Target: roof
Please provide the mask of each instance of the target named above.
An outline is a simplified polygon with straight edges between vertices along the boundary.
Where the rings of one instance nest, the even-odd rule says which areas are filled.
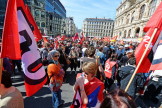
[[[100,18],[86,18],[85,21],[113,21],[111,22],[115,21],[111,19]]]

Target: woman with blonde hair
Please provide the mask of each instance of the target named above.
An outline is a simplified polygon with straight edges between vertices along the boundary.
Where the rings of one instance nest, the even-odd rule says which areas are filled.
[[[98,108],[103,99],[103,95],[104,83],[100,81],[100,80],[95,77],[97,71],[97,67],[95,63],[93,62],[85,62],[82,67],[82,70],[83,72],[79,78],[78,77],[74,86],[74,88],[75,92],[79,91],[81,95],[81,97],[80,95],[82,103],[81,101],[80,106],[82,108],[90,107],[93,108]],[[74,96],[73,105],[71,106],[76,106],[76,102],[74,101],[77,101]]]

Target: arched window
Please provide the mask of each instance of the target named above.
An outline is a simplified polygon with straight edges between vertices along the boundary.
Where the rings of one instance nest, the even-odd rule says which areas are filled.
[[[45,27],[45,23],[43,21],[41,24],[41,27]]]
[[[126,35],[126,29],[124,32],[124,36],[123,36],[125,39]]]
[[[121,36],[121,34],[123,33],[119,32],[119,36]]]
[[[121,20],[121,26],[123,23],[123,17]]]
[[[140,29],[139,27],[138,27],[135,32],[135,37],[139,37]]]
[[[36,10],[35,12],[35,16],[37,16],[38,17],[40,13],[39,14],[39,10]]]
[[[128,36],[126,37],[130,38],[131,36],[131,28],[128,32]]]
[[[129,23],[130,15],[129,13],[127,16],[126,24],[128,24]]]
[[[141,6],[139,15],[139,19],[141,19],[142,18],[144,14],[146,4],[145,6],[145,4]]]
[[[134,21],[134,17],[135,11],[132,13],[131,22],[132,23]]]
[[[40,26],[40,22],[36,22],[37,26]]]
[[[150,3],[149,7],[149,11],[148,15],[150,16],[154,13],[157,1],[158,0],[152,0]]]
[[[44,18],[45,18],[45,12],[41,12],[41,17]]]

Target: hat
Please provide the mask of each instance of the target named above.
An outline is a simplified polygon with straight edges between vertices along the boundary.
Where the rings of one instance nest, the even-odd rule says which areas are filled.
[[[127,51],[126,50],[126,54],[131,53],[133,53],[133,50],[131,49]]]
[[[125,45],[123,46],[125,47],[129,47],[129,45],[127,44]]]
[[[119,48],[123,48],[123,46],[119,46]]]

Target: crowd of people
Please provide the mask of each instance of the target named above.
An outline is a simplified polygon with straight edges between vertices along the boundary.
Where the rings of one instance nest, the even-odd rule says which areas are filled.
[[[51,91],[52,95],[52,103],[54,108],[58,108],[63,104],[61,101],[61,91],[60,89],[63,83],[68,79],[69,75],[76,74],[77,78],[74,87],[74,98],[72,103],[71,108],[122,108],[120,107],[127,108],[135,108],[139,106],[144,107],[138,103],[138,97],[143,97],[140,99],[148,99],[152,102],[159,106],[162,104],[162,74],[157,74],[152,72],[144,73],[140,73],[136,74],[129,88],[126,92],[124,91],[133,73],[136,68],[136,61],[134,53],[136,48],[139,43],[135,42],[107,42],[99,41],[87,40],[80,44],[76,41],[68,40],[60,41],[57,45],[53,40],[49,40],[49,41],[45,43],[40,41],[38,44],[38,50],[40,51],[40,55],[48,77],[49,79],[48,86]],[[12,88],[11,91],[16,92],[19,96],[19,100],[22,100],[22,96],[19,94],[17,89],[10,86],[5,86],[3,79],[4,76],[2,74],[2,83],[0,88]],[[6,94],[0,91],[1,99],[7,97],[9,93]],[[15,73],[10,71],[13,71],[6,67],[7,73]],[[12,62],[16,64],[20,64],[21,60]],[[78,92],[80,95],[80,99],[75,98]],[[67,74],[67,69],[70,68],[70,74]],[[19,105],[23,108],[23,103],[20,102]],[[18,67],[19,71],[22,71],[21,67]],[[9,65],[4,64],[4,68]],[[0,105],[4,105],[0,101]],[[10,108],[9,106],[5,108]],[[2,73],[5,74],[5,72]],[[12,95],[12,93],[9,94]]]

